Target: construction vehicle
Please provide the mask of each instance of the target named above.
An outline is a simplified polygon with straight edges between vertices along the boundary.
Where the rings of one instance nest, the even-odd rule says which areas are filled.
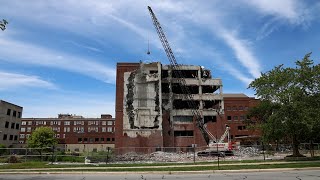
[[[187,101],[187,103],[192,112],[193,116],[196,120],[196,124],[208,146],[208,150],[213,151],[215,147],[219,152],[219,150],[224,151],[230,151],[229,127],[228,126],[226,130],[222,137],[218,140],[207,130],[206,125],[204,122],[203,116],[201,114],[197,106],[193,100],[193,96],[188,88],[186,84],[186,80],[183,78],[185,77],[183,71],[181,71],[179,65],[176,60],[176,59],[167,39],[161,26],[158,20],[150,6],[148,6],[148,9],[152,19],[153,23],[166,54],[169,61],[170,61],[171,67],[175,76],[179,82],[182,91]],[[220,108],[216,110],[218,115],[222,112],[221,106]],[[227,135],[228,137],[228,143],[223,143],[223,141]]]

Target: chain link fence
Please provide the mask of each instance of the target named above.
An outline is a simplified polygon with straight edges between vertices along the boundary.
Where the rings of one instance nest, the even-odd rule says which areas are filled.
[[[267,145],[234,146],[232,151],[218,151],[214,149],[209,149],[206,147],[163,147],[145,148],[141,147],[133,148],[110,148],[105,151],[91,152],[66,152],[63,150],[56,150],[52,148],[36,149],[38,148],[0,148],[0,163],[8,163],[25,162],[40,161],[66,163],[167,163],[174,162],[178,163],[189,162],[208,162],[220,160],[220,161],[253,160],[271,160],[282,159],[292,153],[292,145],[282,145],[284,144],[274,145],[269,144]],[[310,144],[301,144],[299,149],[302,154],[310,157]],[[315,156],[320,156],[320,143],[314,145],[314,150]]]

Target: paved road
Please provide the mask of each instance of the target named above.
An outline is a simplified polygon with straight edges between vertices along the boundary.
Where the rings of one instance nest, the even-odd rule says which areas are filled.
[[[6,175],[0,174],[0,180],[146,180],[150,179],[159,180],[163,179],[168,180],[243,180],[241,179],[248,180],[316,180],[320,179],[320,170],[294,170],[296,171],[270,172],[258,172],[236,173],[226,173],[204,174],[186,174],[172,175],[164,174],[166,175],[154,174],[142,174],[144,175],[136,174],[125,174],[121,175],[107,174],[56,174],[34,175]]]

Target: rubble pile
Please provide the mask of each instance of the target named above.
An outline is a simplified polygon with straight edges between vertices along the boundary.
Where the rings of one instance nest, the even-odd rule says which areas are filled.
[[[236,151],[235,152],[235,156],[245,157],[249,157],[258,156],[260,155],[260,150],[258,148],[252,147],[241,147]]]

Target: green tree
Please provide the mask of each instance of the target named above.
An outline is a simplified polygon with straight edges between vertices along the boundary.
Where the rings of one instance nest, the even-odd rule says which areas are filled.
[[[262,121],[262,129],[264,140],[279,140],[279,138],[287,137],[291,140],[293,147],[293,157],[301,156],[298,149],[300,143],[313,140],[318,136],[319,124],[319,116],[320,100],[319,96],[320,74],[320,65],[314,65],[314,62],[310,58],[311,53],[309,53],[300,61],[296,61],[296,67],[292,68],[284,68],[282,64],[269,71],[261,74],[261,76],[250,83],[249,87],[255,90],[257,96],[263,101],[259,106],[248,113],[252,116],[256,117]]]
[[[28,139],[27,141],[29,149],[30,148],[39,148],[38,151],[40,154],[40,156],[42,156],[42,152],[49,147],[52,147],[56,145],[58,141],[57,140],[55,137],[55,132],[49,127],[39,127],[34,130],[31,135]]]

